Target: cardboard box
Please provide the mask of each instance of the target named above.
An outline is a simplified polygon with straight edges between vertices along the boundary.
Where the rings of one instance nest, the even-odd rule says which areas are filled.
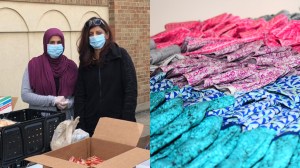
[[[13,111],[16,104],[18,98],[17,97],[5,96],[0,96],[0,113],[5,113]]]
[[[68,161],[71,156],[84,158],[85,159],[89,157],[94,155],[100,157],[104,162],[94,167],[97,168],[131,168],[149,159],[150,157],[150,151],[135,147],[136,146],[143,130],[143,125],[138,123],[115,119],[105,117],[100,119],[95,130],[93,137],[84,140],[67,146],[54,151],[49,152],[44,154],[31,157],[27,158],[26,160],[44,165],[44,167],[63,168],[84,168],[89,167],[71,162]]]
[[[150,159],[146,161],[145,161],[142,163],[136,166],[136,168],[150,168]]]
[[[16,102],[17,104],[18,97],[12,97],[12,110],[16,109],[15,108]]]

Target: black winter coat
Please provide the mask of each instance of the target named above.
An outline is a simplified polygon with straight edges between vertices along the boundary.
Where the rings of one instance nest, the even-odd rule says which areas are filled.
[[[105,56],[105,62],[103,66],[93,65],[85,67],[79,66],[78,80],[75,93],[74,108],[75,117],[80,116],[80,120],[78,127],[88,132],[92,135],[100,117],[108,117],[132,121],[136,121],[135,116],[135,111],[137,103],[137,82],[135,69],[132,61],[127,51],[116,44],[112,44]]]

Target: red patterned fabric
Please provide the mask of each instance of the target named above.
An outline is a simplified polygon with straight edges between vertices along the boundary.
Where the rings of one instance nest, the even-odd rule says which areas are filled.
[[[231,38],[238,39],[242,41],[245,38],[259,39],[263,39],[265,44],[268,46],[291,46],[295,48],[295,50],[299,51],[300,39],[300,20],[289,20],[287,16],[283,14],[278,15],[273,18],[268,22],[261,18],[256,20],[248,18],[242,20],[239,16],[234,16],[231,14],[224,13],[224,14],[219,15],[201,22],[196,21],[192,21],[173,23],[169,23],[165,25],[166,31],[158,34],[151,37],[156,43],[158,48],[162,48],[174,44],[181,45],[186,37],[201,38]]]
[[[214,87],[231,92],[242,91],[247,92],[264,86],[287,74],[300,74],[300,43],[300,20],[289,20],[286,15],[280,14],[274,17],[269,21],[262,19],[253,20],[249,18],[241,19],[240,17],[225,13],[206,20],[200,23],[192,22],[183,22],[165,25],[167,30],[152,37],[159,48],[168,46],[174,44],[181,45],[183,54],[191,58],[179,61],[167,66],[160,67],[162,71],[167,72],[167,77],[177,85],[181,87],[187,84],[191,85],[196,89],[204,89],[210,87]]]
[[[202,24],[201,23],[200,21],[187,21],[185,22],[179,22],[173,23],[169,23],[165,25],[165,29],[168,31],[181,27],[183,27],[191,30],[196,29],[201,29]]]

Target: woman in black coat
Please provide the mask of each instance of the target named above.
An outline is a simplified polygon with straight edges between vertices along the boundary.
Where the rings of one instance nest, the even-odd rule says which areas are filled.
[[[80,59],[77,85],[75,93],[74,108],[74,113],[75,117],[80,116],[80,120],[78,127],[88,132],[92,136],[99,119],[102,117],[108,117],[136,122],[135,111],[137,103],[137,82],[135,69],[132,61],[129,55],[125,49],[120,47],[114,42],[110,28],[106,22],[101,18],[93,17],[86,22],[82,30],[78,48]]]

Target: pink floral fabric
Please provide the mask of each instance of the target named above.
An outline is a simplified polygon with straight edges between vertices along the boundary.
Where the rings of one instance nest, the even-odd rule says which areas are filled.
[[[222,90],[226,90],[230,92],[240,91],[243,92],[249,92],[253,90],[258,89],[271,83],[277,80],[278,78],[283,76],[288,73],[290,69],[286,67],[277,68],[273,67],[272,68],[268,68],[263,70],[257,70],[250,76],[244,80],[241,80],[227,84],[214,85],[218,88]]]
[[[210,53],[206,55],[200,55],[198,59],[193,58],[186,60],[179,61],[174,64],[168,65],[170,66],[161,67],[162,70],[167,73],[167,78],[180,77],[180,80],[173,80],[173,82],[179,86],[183,86],[188,84],[198,89],[213,87],[231,92],[242,91],[247,92],[264,86],[287,74],[297,74],[297,71],[300,70],[300,55],[289,47],[268,47],[262,44],[262,41],[256,41],[248,43],[241,44],[239,49],[228,54],[223,55],[228,57],[225,60],[220,57],[209,57],[213,55]],[[229,56],[233,59],[228,59],[233,62],[227,61]]]
[[[292,46],[295,51],[300,51],[300,20],[289,20],[287,16],[283,14],[278,15],[273,18],[268,22],[261,18],[256,20],[248,18],[244,19],[234,15],[226,13],[219,15],[201,22],[196,21],[192,21],[173,23],[169,23],[165,25],[166,31],[158,34],[151,37],[156,43],[158,48],[160,48],[175,44],[180,46],[183,42],[186,37],[203,38],[220,38],[218,39],[227,38],[237,39],[252,38],[257,38],[262,39],[267,46]],[[199,53],[206,53],[203,51]]]
[[[186,22],[181,22],[169,23],[165,25],[165,28],[167,31],[175,29],[180,27],[184,27],[188,29],[201,29],[202,25],[203,24],[199,21],[184,21]]]
[[[195,66],[198,64],[199,60],[195,59],[185,59],[178,61],[170,65],[164,66],[159,67],[163,70],[161,71],[168,72],[171,70],[178,68],[183,68]]]
[[[232,53],[227,55],[227,61],[230,62],[234,61],[239,60],[248,56],[252,53],[254,53],[259,50],[259,48],[263,45],[263,41],[262,40],[258,40],[258,41],[251,42],[249,43]]]
[[[285,15],[281,14],[274,17],[269,21],[262,19],[253,20],[249,18],[243,19],[237,16],[225,13],[201,22],[195,21],[172,23],[166,25],[166,31],[151,37],[156,43],[159,49],[173,44],[181,45],[183,54],[191,59],[181,60],[170,65],[160,67],[161,70],[167,73],[167,77],[177,85],[181,87],[187,84],[191,85],[196,89],[203,89],[213,87],[231,92],[241,91],[246,92],[262,87],[274,81],[278,78],[288,74],[300,74],[300,43],[300,20],[289,20]]]
[[[189,85],[194,86],[199,84],[203,82],[205,78],[206,78],[212,75],[220,73],[223,71],[220,67],[216,66],[208,66],[200,69],[198,69],[194,71],[188,72],[190,73],[185,73],[184,76],[186,79]]]
[[[262,39],[262,36],[260,35],[255,35],[257,36],[253,36],[241,39],[233,39],[224,41],[214,42],[205,42],[208,44],[195,51],[183,53],[188,56],[190,56],[189,55],[204,54],[209,54],[220,55],[228,53],[235,51],[240,48],[240,46],[246,43],[256,41]],[[199,39],[199,41],[200,45],[202,43],[200,42],[202,39]],[[194,46],[192,47],[195,47],[195,44],[193,44]],[[189,45],[186,47],[189,48]],[[203,40],[208,41],[204,39],[203,39]]]
[[[232,70],[229,71],[221,74],[218,74],[209,78],[204,81],[204,87],[210,87],[218,84],[227,83],[233,83],[231,82],[242,80],[254,74],[255,72],[255,68],[253,67],[247,67],[245,68],[240,68]]]

